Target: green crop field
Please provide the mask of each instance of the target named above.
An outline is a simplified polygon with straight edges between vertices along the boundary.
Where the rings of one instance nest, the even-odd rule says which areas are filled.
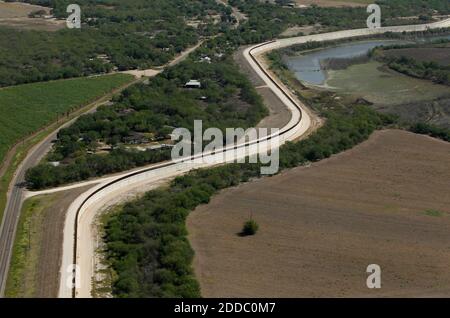
[[[133,77],[129,75],[119,74],[83,78],[72,79],[21,85],[0,89],[0,158],[2,162],[7,152],[14,144],[60,117],[64,116],[69,111],[74,110],[131,81]]]

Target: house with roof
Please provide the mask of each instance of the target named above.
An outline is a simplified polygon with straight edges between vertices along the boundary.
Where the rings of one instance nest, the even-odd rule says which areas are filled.
[[[190,81],[185,84],[185,88],[201,88],[201,82],[197,80],[193,80],[191,79]]]

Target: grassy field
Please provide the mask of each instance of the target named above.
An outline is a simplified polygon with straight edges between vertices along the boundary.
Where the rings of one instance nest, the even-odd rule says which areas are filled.
[[[130,75],[117,74],[103,76],[46,82],[22,85],[0,89],[0,112],[2,115],[0,118],[0,158],[2,161],[8,150],[16,143],[50,123],[64,116],[68,111],[73,111],[133,79]]]
[[[35,296],[36,288],[37,265],[41,248],[41,244],[43,233],[43,226],[46,208],[52,205],[55,195],[48,195],[30,199],[25,202],[18,225],[16,238],[13,250],[13,255],[6,288],[6,297],[14,298],[21,297],[31,297]]]
[[[329,71],[329,78],[326,85],[336,88],[340,93],[357,95],[364,98],[372,103],[386,105],[395,105],[421,101],[432,100],[444,96],[449,95],[449,90],[447,86],[434,84],[428,81],[413,78],[394,72],[386,72],[381,69],[382,64],[375,62],[371,62],[363,64],[354,65],[344,70]]]

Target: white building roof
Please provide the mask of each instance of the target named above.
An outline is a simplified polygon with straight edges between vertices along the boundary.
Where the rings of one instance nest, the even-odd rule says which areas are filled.
[[[186,86],[199,86],[200,88],[201,84],[200,81],[196,80],[191,80],[184,85]]]

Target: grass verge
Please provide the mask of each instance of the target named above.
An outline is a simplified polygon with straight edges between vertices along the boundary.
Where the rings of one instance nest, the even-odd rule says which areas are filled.
[[[37,263],[41,249],[41,245],[43,229],[43,221],[45,217],[45,212],[54,202],[55,195],[45,195],[26,200],[22,210],[16,234],[10,269],[7,280],[5,296],[9,298],[22,298],[34,297],[36,288]]]

